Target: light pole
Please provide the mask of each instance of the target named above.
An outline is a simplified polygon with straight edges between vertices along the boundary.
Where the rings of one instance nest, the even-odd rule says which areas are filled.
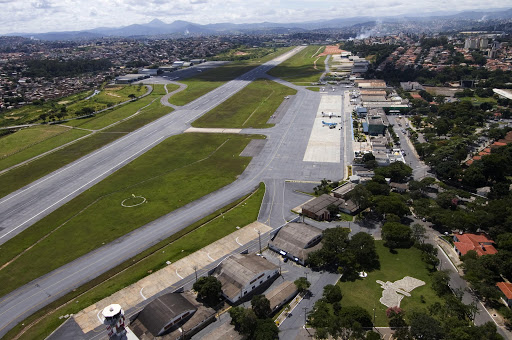
[[[259,252],[260,254],[262,253],[261,240],[261,233],[258,229],[257,233],[258,231],[259,248]]]
[[[197,272],[197,267],[198,266],[194,265],[193,268],[195,272],[195,281],[197,282],[198,281]]]

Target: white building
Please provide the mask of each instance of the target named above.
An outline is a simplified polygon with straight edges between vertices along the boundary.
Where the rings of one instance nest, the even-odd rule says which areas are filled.
[[[234,304],[255,290],[262,285],[273,279],[279,275],[279,267],[273,264],[262,257],[255,254],[235,254],[225,259],[215,270],[213,274],[221,283],[223,296],[230,302]]]

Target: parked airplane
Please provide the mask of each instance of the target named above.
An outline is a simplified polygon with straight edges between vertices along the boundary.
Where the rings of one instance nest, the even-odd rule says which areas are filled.
[[[322,117],[330,117],[328,118],[336,117],[336,116],[333,112],[325,113],[322,111]]]
[[[338,123],[332,122],[334,123],[330,123],[328,122],[322,121],[322,124],[329,127],[330,129],[335,128],[336,128],[336,127]]]

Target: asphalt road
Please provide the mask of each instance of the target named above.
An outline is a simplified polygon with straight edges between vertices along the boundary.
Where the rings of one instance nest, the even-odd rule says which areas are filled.
[[[266,200],[271,202],[258,218],[274,227],[280,226],[290,217],[289,208],[285,203],[285,180],[320,180],[324,178],[342,178],[344,164],[306,162],[302,161],[320,98],[323,94],[302,89],[291,100],[279,123],[273,128],[264,130],[248,129],[243,133],[265,134],[267,138],[264,148],[252,161],[237,181],[219,190],[166,215],[38,279],[3,297],[0,301],[0,336],[33,312],[68,292],[190,224],[249,192],[262,181],[267,185]],[[300,49],[300,47],[251,71],[164,117],[83,158],[13,194],[0,201],[0,215],[10,221],[1,232],[2,243],[86,189],[121,167],[164,139],[184,131],[191,122],[238,91],[254,79],[264,76],[265,72]],[[15,209],[15,213],[10,213],[10,209]],[[9,224],[15,226],[9,229]]]

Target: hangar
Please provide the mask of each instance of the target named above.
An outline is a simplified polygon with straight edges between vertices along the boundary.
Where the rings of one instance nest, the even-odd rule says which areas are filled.
[[[249,295],[259,287],[264,284],[273,279],[279,275],[279,267],[268,261],[262,257],[255,254],[235,254],[225,259],[215,270],[213,274],[222,284],[222,294],[230,303],[235,304],[241,299]]]
[[[193,294],[188,291],[181,293],[170,293],[159,296],[146,305],[132,321],[129,327],[139,339],[153,339],[164,335],[163,339],[178,339],[185,335],[190,336],[198,331],[214,320],[215,312],[213,309],[206,307],[196,301]]]
[[[281,228],[273,240],[268,243],[270,249],[303,265],[307,259],[308,254],[320,248],[320,244],[319,243],[322,237],[322,230],[304,223],[289,223]]]

